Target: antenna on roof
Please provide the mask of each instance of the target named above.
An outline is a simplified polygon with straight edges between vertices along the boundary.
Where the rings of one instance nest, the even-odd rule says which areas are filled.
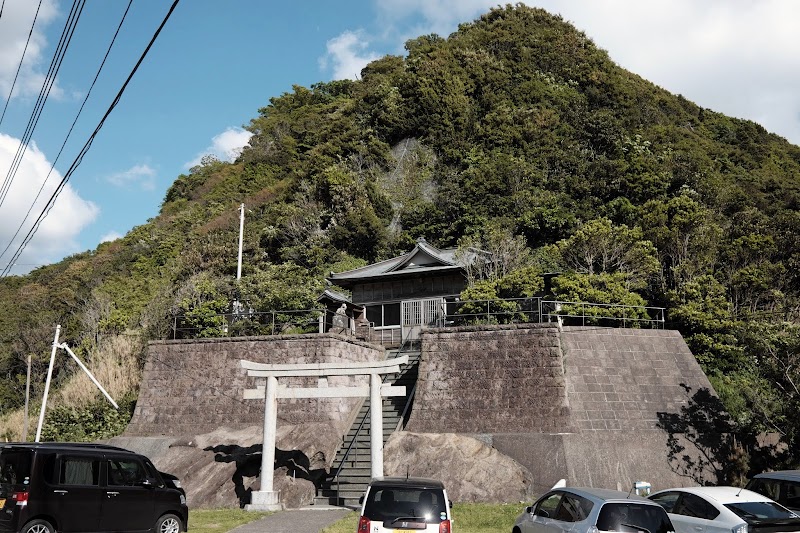
[[[735,496],[738,497],[739,497],[742,491],[743,489],[744,491],[744,487],[741,487],[738,492],[737,492]]]

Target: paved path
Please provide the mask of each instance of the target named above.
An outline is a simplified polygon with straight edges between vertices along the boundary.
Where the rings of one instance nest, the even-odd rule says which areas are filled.
[[[330,525],[347,515],[352,510],[339,507],[319,507],[281,511],[244,525],[235,528],[228,533],[319,533],[321,529]]]

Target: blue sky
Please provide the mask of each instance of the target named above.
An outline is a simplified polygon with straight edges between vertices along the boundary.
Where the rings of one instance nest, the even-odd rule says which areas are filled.
[[[182,0],[91,148],[11,272],[17,275],[77,252],[93,249],[102,241],[118,237],[156,215],[168,186],[205,154],[231,159],[248,138],[241,129],[272,97],[291,90],[292,86],[355,77],[368,61],[388,53],[402,54],[404,40],[430,32],[445,36],[499,3],[483,0],[361,0],[270,2],[259,0]],[[800,138],[800,4],[791,0],[649,0],[542,0],[526,2],[559,13],[586,33],[624,67],[707,108],[756,121],[798,145]],[[0,264],[5,269],[20,241],[12,240],[58,152],[128,2],[123,0],[88,0],[30,144],[0,208],[0,252],[11,243]],[[21,233],[25,233],[102,116],[173,2],[135,0],[108,60],[74,132]],[[43,0],[14,92],[0,127],[0,183],[4,183],[34,106],[72,4],[62,0]],[[0,22],[0,105],[5,105],[38,4],[37,0],[5,0]]]

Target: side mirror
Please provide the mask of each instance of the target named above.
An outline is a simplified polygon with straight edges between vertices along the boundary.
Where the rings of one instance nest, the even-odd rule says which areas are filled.
[[[364,495],[361,495],[359,498],[359,504],[363,504],[364,499]]]
[[[450,509],[452,509],[453,505],[452,501],[450,500],[448,500],[448,504]]]
[[[525,508],[525,512],[529,514],[533,512],[532,506],[528,506]]]

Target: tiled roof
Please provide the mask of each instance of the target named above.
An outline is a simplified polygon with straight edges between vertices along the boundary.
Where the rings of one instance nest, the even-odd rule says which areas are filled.
[[[328,288],[324,290],[324,291],[317,300],[320,301],[326,298],[336,302],[343,302],[350,303],[351,301],[349,297],[345,294],[339,291]]]
[[[411,272],[428,272],[454,270],[461,270],[462,266],[455,259],[456,248],[440,250],[427,243],[424,239],[420,239],[412,250],[404,255],[355,269],[339,273],[331,273],[328,279],[334,284],[340,280],[355,280],[379,277],[393,277]]]

